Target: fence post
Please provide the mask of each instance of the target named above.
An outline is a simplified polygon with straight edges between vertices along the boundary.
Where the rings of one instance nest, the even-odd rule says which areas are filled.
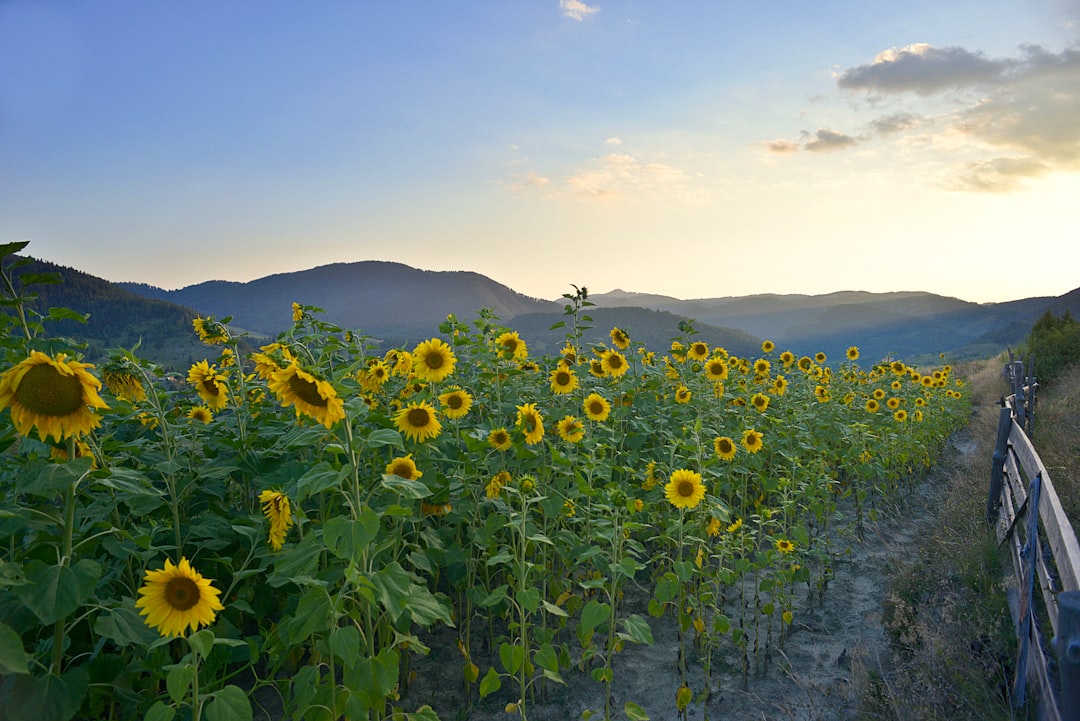
[[[1011,409],[1003,401],[999,414],[999,420],[995,445],[992,460],[991,478],[986,507],[987,522],[991,524],[996,522],[1000,506],[1004,472],[1004,467],[1007,450],[1008,439],[1012,421]]]
[[[1058,663],[1060,686],[1060,703],[1061,717],[1070,721],[1080,719],[1080,591],[1065,591],[1057,594],[1059,621],[1056,647]]]
[[[1012,379],[1013,381],[1013,408],[1019,426],[1026,431],[1027,423],[1026,395],[1024,391],[1024,384],[1025,378],[1022,361],[1015,361],[1013,365]]]

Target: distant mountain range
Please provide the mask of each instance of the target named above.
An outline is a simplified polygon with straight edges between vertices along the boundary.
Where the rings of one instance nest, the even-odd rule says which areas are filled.
[[[59,305],[91,314],[93,347],[130,343],[142,336],[145,349],[170,356],[154,360],[183,364],[191,354],[191,320],[195,315],[232,316],[232,325],[253,334],[255,342],[271,339],[291,324],[291,302],[323,308],[323,319],[363,333],[390,346],[407,345],[437,334],[438,325],[451,313],[468,323],[486,308],[506,326],[519,332],[536,355],[558,351],[567,330],[550,328],[564,318],[564,302],[531,298],[476,272],[428,272],[397,263],[374,261],[330,264],[301,271],[277,274],[247,282],[210,281],[170,291],[139,283],[111,283],[72,269],[36,260],[29,272],[60,272],[63,284],[42,287],[39,306]],[[881,293],[846,291],[822,295],[763,295],[689,300],[617,290],[589,296],[592,328],[586,336],[588,342],[607,342],[609,329],[616,324],[649,349],[665,353],[682,320],[692,319],[699,338],[739,355],[759,354],[762,338],[801,355],[822,352],[839,359],[849,345],[859,345],[864,361],[899,357],[914,363],[944,352],[953,360],[994,355],[1024,339],[1037,318],[1048,310],[1059,316],[1066,309],[1080,316],[1080,288],[1063,296],[1032,298],[1001,303],[978,304],[923,292]],[[78,327],[64,330],[79,338]]]

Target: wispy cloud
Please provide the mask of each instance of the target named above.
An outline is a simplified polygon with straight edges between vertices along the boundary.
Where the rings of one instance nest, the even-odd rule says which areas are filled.
[[[804,130],[800,134],[800,142],[783,139],[768,141],[760,144],[767,153],[775,155],[788,155],[803,151],[812,152],[828,152],[846,149],[859,143],[859,139],[844,133],[825,128],[821,128],[812,133]]]
[[[534,187],[542,188],[550,184],[550,178],[540,175],[534,171],[529,171],[524,177],[520,178],[509,184],[509,186],[512,190],[519,191],[528,189]]]
[[[585,168],[565,178],[566,188],[575,196],[583,199],[606,200],[627,196],[640,196],[652,198],[688,198],[693,194],[691,188],[691,176],[683,170],[662,162],[642,162],[629,154],[612,153],[596,158]]]
[[[992,60],[958,47],[938,48],[925,43],[919,43],[883,51],[877,55],[872,63],[847,69],[836,74],[836,83],[841,89],[890,93],[910,91],[922,95],[927,95],[949,88],[998,83],[1015,62],[1008,60]]]
[[[580,0],[560,0],[560,8],[565,16],[578,21],[582,21],[587,17],[595,14],[599,12],[600,6],[590,6]]]

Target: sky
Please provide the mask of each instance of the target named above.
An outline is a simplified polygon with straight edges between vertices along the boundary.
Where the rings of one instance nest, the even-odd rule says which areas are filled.
[[[1080,0],[747,1],[634,0],[300,1],[0,0],[0,243],[30,241],[26,254],[114,281],[139,281],[171,290],[210,280],[242,281],[334,263],[384,259],[426,270],[473,270],[532,297],[555,299],[581,285],[596,293],[618,289],[687,299],[784,293],[925,291],[982,303],[1063,294],[1080,286]]]

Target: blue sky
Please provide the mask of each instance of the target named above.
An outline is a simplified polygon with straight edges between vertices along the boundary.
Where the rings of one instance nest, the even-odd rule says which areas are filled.
[[[440,2],[145,2],[141,0],[0,0],[0,242],[30,240],[29,254],[106,278],[177,288],[211,279],[244,280],[336,262],[389,259],[427,270],[475,270],[530,296],[556,299],[573,284],[695,298],[775,293],[922,290],[983,302],[1062,294],[1080,286],[1077,201],[1080,196],[1080,0],[853,2],[669,2],[560,0]]]

